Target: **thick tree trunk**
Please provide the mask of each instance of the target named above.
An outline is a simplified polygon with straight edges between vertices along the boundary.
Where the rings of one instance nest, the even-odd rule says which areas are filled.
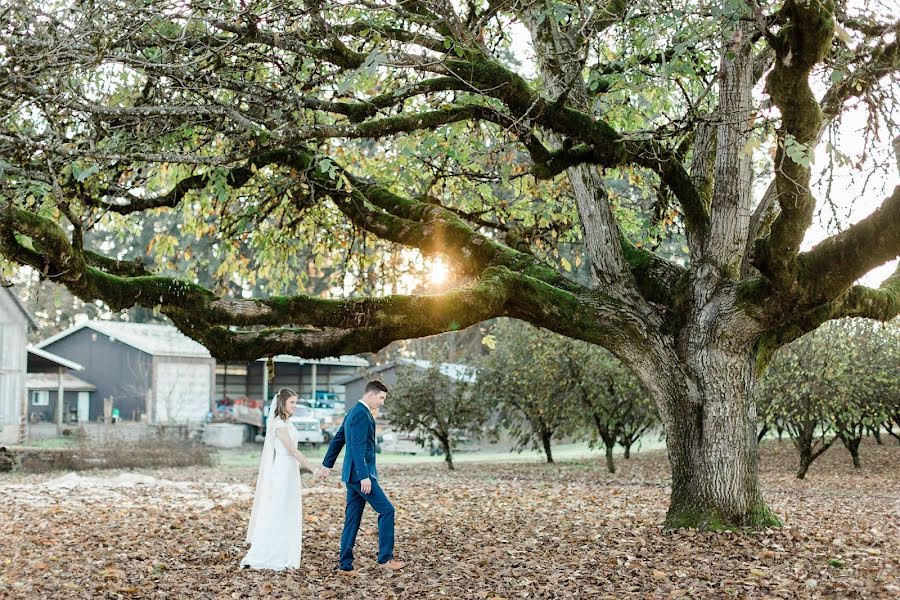
[[[628,459],[630,459],[630,452],[631,444],[628,444],[624,446],[624,451],[623,458],[627,460]]]
[[[703,158],[705,167],[694,169],[695,174],[711,181],[703,186],[706,206],[697,207],[700,213],[711,206],[706,223],[699,216],[687,239],[692,257],[688,280],[683,282],[677,315],[665,327],[646,303],[633,301],[621,283],[624,272],[616,228],[602,183],[596,171],[582,166],[567,171],[577,205],[597,289],[622,300],[629,318],[646,326],[620,332],[606,346],[635,371],[656,399],[665,425],[673,482],[667,526],[712,529],[779,525],[764,503],[758,485],[756,412],[752,397],[756,376],[755,343],[766,328],[737,307],[735,282],[740,272],[752,210],[752,170],[745,146],[751,135],[753,87],[751,45],[738,43],[738,52],[732,52],[733,39],[724,41],[719,88],[720,104],[711,123],[709,152]],[[576,61],[562,62],[558,56],[578,56],[583,40],[570,32],[562,32],[554,20],[527,20],[549,96],[577,107],[589,105],[580,72],[584,66]],[[748,36],[753,26],[744,23],[736,39]]]
[[[776,526],[780,523],[765,505],[758,484],[758,468],[755,411],[752,401],[739,397],[732,401],[726,397],[709,397],[701,404],[686,398],[675,409],[675,419],[668,429],[668,451],[672,469],[672,485],[671,500],[666,522],[668,527],[693,527],[703,529]]]
[[[752,396],[756,380],[755,354],[751,345],[733,333],[741,324],[731,320],[728,314],[723,313],[690,327],[682,338],[680,351],[649,378],[656,384],[648,386],[658,396],[662,393],[661,412],[667,435],[667,447],[672,470],[671,502],[666,519],[667,528],[690,527],[710,530],[778,526],[781,522],[767,509],[758,484],[757,432],[756,408]],[[715,314],[715,299],[705,304],[704,319]]]

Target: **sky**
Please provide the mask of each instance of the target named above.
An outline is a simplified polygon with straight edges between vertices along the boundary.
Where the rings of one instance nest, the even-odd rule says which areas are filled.
[[[850,178],[845,168],[835,179],[832,193],[842,217],[849,215],[849,218],[841,219],[841,226],[845,228],[869,215],[881,205],[885,198],[889,196],[896,185],[900,185],[900,168],[895,160],[891,162],[890,176],[875,176],[870,180],[865,192],[863,192],[863,177]],[[840,127],[841,135],[840,150],[855,160],[862,154],[864,141],[861,132],[865,126],[866,112],[860,108],[854,108],[846,111]],[[807,250],[830,235],[837,232],[833,227],[829,229],[830,210],[821,207],[821,202],[813,223],[807,233],[801,250]],[[866,286],[875,287],[892,274],[898,263],[896,259],[870,272],[859,281]],[[814,181],[822,174],[826,163],[826,149],[824,142],[817,148],[815,166]],[[886,129],[880,137],[877,147],[878,152],[883,154],[891,151],[891,140]],[[825,193],[816,193],[817,198],[822,198]],[[872,160],[867,162],[871,166]]]

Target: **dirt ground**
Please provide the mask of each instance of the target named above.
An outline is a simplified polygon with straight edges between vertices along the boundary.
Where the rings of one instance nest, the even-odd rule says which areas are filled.
[[[397,508],[397,556],[410,564],[403,572],[385,573],[376,565],[376,515],[367,509],[355,552],[364,576],[351,582],[335,573],[343,510],[343,491],[336,477],[318,486],[305,475],[303,567],[296,571],[278,573],[238,570],[256,469],[225,467],[0,476],[0,597],[21,598],[507,598],[900,598],[900,447],[889,438],[882,447],[867,440],[861,450],[863,469],[853,470],[848,452],[836,445],[814,464],[805,482],[794,479],[796,457],[789,443],[765,442],[761,451],[761,477],[769,506],[783,519],[784,528],[762,532],[709,534],[688,530],[669,532],[661,528],[668,500],[668,466],[664,451],[645,452],[619,462],[619,473],[610,476],[601,462],[462,464],[451,474],[442,464],[386,465],[380,470],[382,484]]]

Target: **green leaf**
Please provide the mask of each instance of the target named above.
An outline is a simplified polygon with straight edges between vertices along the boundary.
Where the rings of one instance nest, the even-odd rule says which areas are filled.
[[[82,183],[91,176],[99,172],[100,169],[98,165],[94,164],[82,169],[76,164],[72,164],[72,176],[80,183]]]

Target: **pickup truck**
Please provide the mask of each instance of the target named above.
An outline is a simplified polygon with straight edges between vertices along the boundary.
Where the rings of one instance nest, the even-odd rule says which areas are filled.
[[[245,427],[245,441],[257,441],[265,435],[265,421],[274,398],[268,402],[243,396],[233,400],[232,417],[236,423],[243,423]],[[300,443],[308,443],[314,446],[326,442],[322,429],[320,419],[315,417],[308,407],[298,404],[290,421],[295,428],[300,434]]]

